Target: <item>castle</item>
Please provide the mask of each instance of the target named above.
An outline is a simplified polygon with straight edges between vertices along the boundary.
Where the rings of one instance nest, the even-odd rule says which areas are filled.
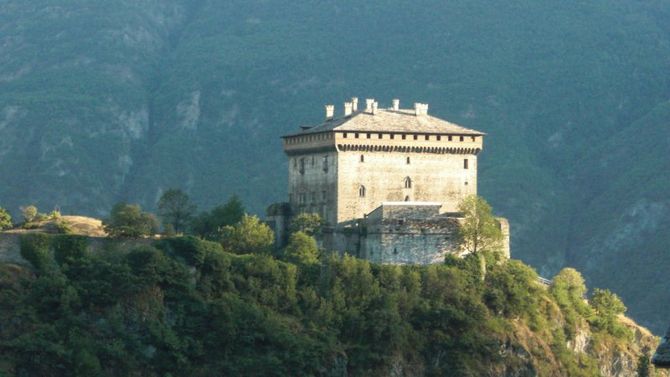
[[[380,108],[376,100],[366,99],[364,109],[359,110],[357,97],[345,102],[343,116],[335,117],[333,105],[326,105],[326,122],[315,126],[303,126],[299,132],[282,137],[284,150],[288,157],[288,202],[282,206],[272,206],[268,214],[281,244],[286,241],[286,226],[295,213],[318,213],[326,224],[319,240],[324,249],[345,252],[379,263],[431,263],[443,261],[445,253],[461,253],[456,238],[460,219],[457,206],[465,197],[477,194],[477,157],[483,147],[484,133],[463,127],[429,115],[427,104],[415,103],[412,109],[400,109],[400,100],[394,99],[390,108]],[[498,219],[506,238],[505,251],[509,255],[509,228],[506,219]]]

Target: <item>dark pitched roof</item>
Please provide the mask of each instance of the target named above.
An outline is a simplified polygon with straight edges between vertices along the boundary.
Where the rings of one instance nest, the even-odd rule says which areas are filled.
[[[670,327],[661,341],[661,342],[652,358],[652,362],[656,367],[665,368],[670,368]]]
[[[305,129],[301,132],[286,136],[291,136],[331,131],[372,132],[397,132],[437,134],[476,135],[484,135],[484,133],[476,130],[466,128],[430,115],[415,115],[414,110],[406,110],[378,109],[374,115],[366,112],[360,111],[346,117],[329,120],[317,126]]]

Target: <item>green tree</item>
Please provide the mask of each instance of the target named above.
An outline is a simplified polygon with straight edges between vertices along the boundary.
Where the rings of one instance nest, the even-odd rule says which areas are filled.
[[[179,233],[183,233],[195,213],[196,207],[191,201],[188,195],[179,189],[169,189],[163,193],[158,202],[158,213],[162,221],[164,226],[171,225],[175,232]]]
[[[492,214],[491,206],[481,197],[472,195],[465,198],[459,205],[459,210],[463,215],[464,219],[459,229],[459,234],[461,243],[464,249],[472,253],[477,253],[481,251],[489,251],[493,252],[501,250],[502,245],[503,235],[498,222]]]
[[[29,223],[33,221],[34,221],[38,214],[38,210],[36,206],[32,205],[28,205],[30,206],[22,207],[20,208],[22,215],[24,219],[25,223]]]
[[[459,205],[459,210],[463,216],[463,220],[459,228],[459,238],[461,245],[465,250],[478,256],[480,263],[481,275],[482,281],[486,276],[486,263],[485,252],[499,252],[502,247],[503,235],[498,222],[492,214],[491,206],[482,198],[478,196],[472,195],[465,198]]]
[[[318,262],[319,251],[315,239],[305,232],[299,231],[291,234],[288,244],[285,249],[285,256],[287,260],[293,263],[301,265],[310,265]]]
[[[240,221],[233,226],[227,226],[223,227],[220,240],[224,248],[238,254],[251,253],[267,254],[271,252],[274,241],[274,233],[266,224],[262,223],[258,217],[254,216],[244,215]]]
[[[110,236],[115,237],[139,237],[153,234],[158,231],[158,222],[154,215],[146,212],[142,211],[140,206],[135,204],[118,203],[112,209],[109,219],[104,222],[104,227]]]
[[[319,233],[323,224],[321,217],[315,213],[300,213],[292,219],[289,229],[290,233],[300,232],[304,232],[308,235],[312,236]]]
[[[239,222],[245,214],[244,206],[237,196],[233,196],[224,204],[216,207],[211,210],[202,213],[192,220],[191,227],[193,233],[203,238],[211,240],[218,240],[220,237],[220,233],[223,227],[233,225]]]
[[[627,308],[618,296],[614,293],[607,289],[600,289],[596,288],[590,300],[591,305],[595,311],[596,315],[591,321],[595,328],[597,329],[606,331],[615,336],[620,337],[624,336],[626,333],[626,329],[618,321],[618,316],[626,312]]]
[[[13,226],[12,220],[11,216],[7,210],[1,207],[0,208],[0,231],[12,228]]]

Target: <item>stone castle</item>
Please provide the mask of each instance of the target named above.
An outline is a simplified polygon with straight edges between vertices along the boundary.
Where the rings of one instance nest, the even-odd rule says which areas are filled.
[[[326,122],[315,126],[303,126],[299,132],[282,137],[284,150],[288,157],[288,203],[271,206],[268,214],[280,245],[286,242],[286,229],[291,217],[299,213],[318,213],[326,224],[319,239],[323,249],[344,252],[379,263],[405,264],[410,263],[426,264],[443,261],[446,253],[461,253],[456,237],[461,218],[457,207],[464,197],[477,194],[477,158],[483,147],[484,133],[463,127],[429,115],[427,104],[415,103],[412,109],[400,109],[400,100],[394,99],[390,108],[380,108],[376,100],[366,99],[364,109],[359,110],[357,97],[345,102],[343,116],[335,117],[333,105],[326,105]],[[509,229],[506,219],[498,218],[505,237],[505,252],[509,255]]]

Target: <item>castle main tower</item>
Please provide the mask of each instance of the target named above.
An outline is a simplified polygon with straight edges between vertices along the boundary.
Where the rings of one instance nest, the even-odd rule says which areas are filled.
[[[365,217],[386,202],[438,203],[440,213],[456,212],[458,205],[463,198],[477,193],[477,156],[483,147],[484,133],[463,127],[429,115],[427,104],[415,103],[412,109],[400,109],[399,100],[393,100],[391,108],[379,108],[377,101],[367,99],[363,110],[358,110],[358,99],[352,98],[351,102],[345,102],[343,116],[335,117],[333,105],[326,106],[326,119],[324,123],[310,127],[304,126],[300,132],[283,137],[283,148],[289,159],[289,177],[288,181],[289,202],[293,213],[318,213],[330,227],[345,224]]]

